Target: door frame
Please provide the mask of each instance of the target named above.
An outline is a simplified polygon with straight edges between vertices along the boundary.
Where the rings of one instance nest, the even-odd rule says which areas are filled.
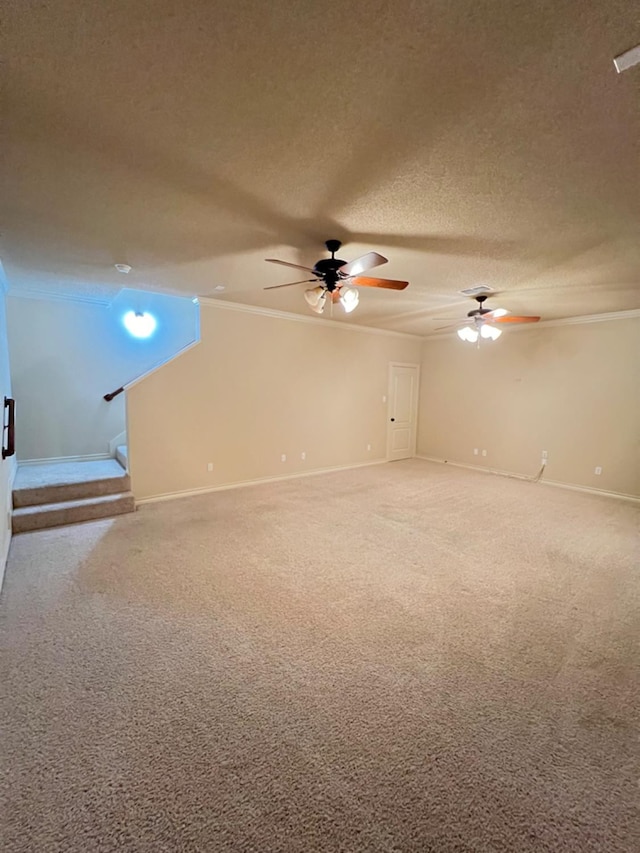
[[[391,459],[391,423],[392,412],[391,408],[392,404],[392,378],[393,368],[414,368],[416,371],[416,391],[413,414],[414,424],[411,452],[410,458],[415,457],[417,446],[418,418],[420,389],[420,364],[416,363],[394,362],[388,362],[387,393],[387,414],[386,457],[389,462]]]

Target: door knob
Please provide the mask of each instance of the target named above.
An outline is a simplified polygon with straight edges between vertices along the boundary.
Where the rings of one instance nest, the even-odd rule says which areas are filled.
[[[390,422],[395,422],[395,418],[392,417],[390,420],[392,421]]]

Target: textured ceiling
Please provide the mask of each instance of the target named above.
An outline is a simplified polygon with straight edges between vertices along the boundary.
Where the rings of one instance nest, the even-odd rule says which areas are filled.
[[[307,313],[302,286],[264,292],[263,287],[298,279],[295,271],[263,263],[266,256],[310,265],[324,255],[324,239],[342,238],[347,260],[374,248],[391,260],[375,274],[412,282],[405,292],[362,289],[360,307],[345,320],[422,334],[471,308],[456,291],[484,282],[500,293],[490,304],[551,319],[640,307],[640,66],[618,75],[611,60],[640,41],[640,13],[634,0],[405,0],[318,0],[296,3],[286,0],[135,0],[48,0],[4,0],[5,112],[1,253],[11,288],[100,295],[122,285],[208,295],[221,283],[226,289],[218,298]],[[125,281],[111,265],[124,261],[135,268]]]

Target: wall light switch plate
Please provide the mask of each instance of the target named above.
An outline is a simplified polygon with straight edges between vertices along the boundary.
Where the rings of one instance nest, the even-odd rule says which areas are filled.
[[[487,456],[487,451],[488,450],[484,449],[482,451],[482,456],[485,457]]]
[[[306,452],[303,451],[301,454],[301,460],[304,461],[306,460]]]
[[[287,459],[286,454],[282,454],[281,457],[281,462],[285,463]]]
[[[478,448],[474,448],[473,450],[473,454],[477,456],[479,454],[479,450]]]
[[[598,466],[594,469],[595,476],[596,475],[601,475],[602,473],[602,467]]]
[[[367,451],[371,451],[372,446],[369,442],[369,444],[367,444]]]
[[[214,467],[212,462],[209,462],[207,465],[207,470],[208,472],[212,472]]]

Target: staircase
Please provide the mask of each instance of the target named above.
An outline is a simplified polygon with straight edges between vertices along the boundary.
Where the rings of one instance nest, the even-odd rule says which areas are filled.
[[[129,470],[128,469],[128,454],[126,445],[119,445],[116,449],[115,457],[125,471]]]
[[[58,463],[18,466],[13,489],[13,511],[12,528],[14,534],[114,516],[135,511],[134,497],[130,489],[130,479],[120,462],[113,459],[100,460],[69,463]],[[126,465],[126,447],[124,459]]]

